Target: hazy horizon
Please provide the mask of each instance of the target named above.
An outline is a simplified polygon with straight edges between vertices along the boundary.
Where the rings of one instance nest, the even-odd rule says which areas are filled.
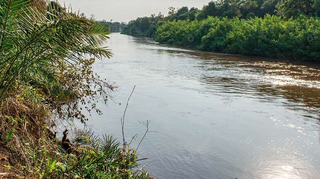
[[[69,7],[70,4],[74,11],[80,10],[81,13],[85,13],[88,16],[94,15],[97,20],[101,20],[105,19],[105,20],[109,21],[113,18],[113,21],[123,22],[127,22],[135,19],[138,17],[149,16],[152,14],[156,14],[156,15],[160,12],[165,15],[169,14],[168,13],[168,8],[171,7],[179,8],[184,6],[188,6],[189,8],[194,7],[201,9],[204,5],[208,4],[211,0],[173,0],[130,0],[132,1],[124,0],[67,0],[59,1]]]

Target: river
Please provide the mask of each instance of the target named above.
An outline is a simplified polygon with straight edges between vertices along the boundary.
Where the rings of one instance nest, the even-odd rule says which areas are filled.
[[[128,141],[137,133],[138,137],[130,147],[135,148],[138,144],[145,131],[145,127],[139,122],[150,120],[150,131],[139,149],[139,158],[149,158],[141,163],[141,167],[146,165],[145,169],[153,176],[160,179],[194,179],[198,178],[231,179],[316,179],[320,177],[320,67],[314,64],[306,63],[293,64],[286,60],[279,60],[257,57],[251,57],[202,52],[160,45],[151,39],[137,38],[119,34],[111,34],[107,44],[114,54],[112,58],[95,62],[94,71],[118,88],[111,94],[112,98],[107,105],[99,104],[104,113],[102,116],[93,115],[88,123],[95,130],[96,134],[113,134],[121,140],[121,132],[120,119],[123,113],[127,99],[136,84],[136,89],[131,99],[126,118],[126,137]]]

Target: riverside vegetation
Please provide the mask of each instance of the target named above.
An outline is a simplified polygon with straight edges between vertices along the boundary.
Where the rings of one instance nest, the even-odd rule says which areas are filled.
[[[320,61],[320,0],[221,0],[211,2],[200,10],[196,8],[183,7],[178,9],[173,8],[169,8],[169,15],[165,17],[161,14],[148,17],[139,18],[128,23],[121,33],[135,36],[152,37],[158,42],[166,44],[174,45],[208,51],[261,56],[299,60]]]
[[[122,31],[122,29],[127,25],[123,22],[112,22],[112,20],[108,22],[105,20],[101,20],[103,21],[98,21],[99,24],[103,25],[106,29],[112,33],[115,32],[117,33]]]
[[[92,70],[92,64],[98,59],[111,56],[111,52],[106,48],[102,46],[108,38],[108,31],[92,19],[88,19],[83,15],[75,13],[61,6],[56,2],[37,0],[0,0],[0,125],[0,178],[149,178],[148,174],[138,167],[136,150],[130,149],[126,143],[122,146],[111,136],[105,136],[100,139],[91,130],[76,131],[74,140],[69,139],[67,130],[64,131],[62,141],[58,140],[53,129],[57,122],[52,115],[57,115],[61,121],[80,120],[85,123],[87,119],[83,111],[102,113],[95,105],[101,100],[107,102],[109,93],[114,88],[99,78]]]

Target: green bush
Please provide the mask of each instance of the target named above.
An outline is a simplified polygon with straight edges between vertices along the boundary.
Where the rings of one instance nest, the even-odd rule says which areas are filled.
[[[220,18],[216,18],[210,17],[206,19],[201,21],[196,20],[194,21],[167,21],[157,28],[154,38],[157,41],[161,43],[165,43],[175,45],[190,47],[198,47],[201,45],[202,37],[208,33],[211,27],[216,25]]]
[[[227,18],[210,17],[201,21],[178,21],[166,22],[158,27],[154,37],[157,42],[169,44],[197,48],[203,50],[238,54],[253,55],[283,58],[287,59],[320,61],[320,41],[319,37],[320,29],[320,20],[316,17],[308,17],[302,15],[295,19],[285,19],[281,17],[272,15],[267,15],[263,18],[256,17],[246,20],[235,17],[231,19]]]

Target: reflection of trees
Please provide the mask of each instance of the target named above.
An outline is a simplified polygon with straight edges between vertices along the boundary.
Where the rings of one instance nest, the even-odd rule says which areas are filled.
[[[203,61],[201,68],[205,70],[215,71],[212,76],[205,76],[200,80],[205,83],[207,88],[213,88],[213,90],[223,93],[233,93],[241,95],[246,95],[255,96],[259,99],[264,100],[272,100],[281,98],[285,98],[289,102],[283,103],[288,107],[295,110],[308,110],[310,114],[318,117],[319,118],[318,114],[320,109],[320,88],[306,87],[299,83],[295,84],[288,84],[274,85],[270,82],[262,80],[265,76],[269,77],[285,77],[292,78],[293,83],[295,79],[304,81],[308,83],[313,81],[319,84],[319,78],[320,70],[318,69],[297,65],[289,65],[284,63],[274,62],[254,62],[246,61],[242,59],[247,57],[231,57],[233,60],[215,60]],[[249,77],[245,77],[247,75],[254,75],[257,79]],[[244,73],[244,77],[239,75]],[[226,73],[229,69],[230,74]],[[312,116],[304,116],[307,117],[312,117]],[[240,60],[235,60],[237,58]]]
[[[272,96],[280,96],[286,98],[292,104],[286,104],[288,105],[292,108],[296,109],[300,109],[306,107],[308,107],[310,110],[315,112],[320,110],[320,90],[315,88],[306,88],[299,86],[281,86],[273,87],[259,86],[258,85],[257,90],[260,94],[266,94]],[[299,104],[303,104],[304,105],[299,105]]]
[[[256,98],[263,100],[270,101],[281,98],[285,98],[288,102],[284,104],[288,107],[295,110],[307,110],[317,116],[320,109],[320,89],[316,88],[311,88],[295,85],[274,85],[266,83],[264,85],[262,81],[257,81],[250,79],[230,77],[218,77],[208,77],[204,76],[200,81],[206,84],[206,88],[212,91],[217,91],[221,93],[232,93],[241,95],[245,95],[256,96]],[[212,69],[213,70],[223,70],[223,68],[218,68]],[[313,117],[311,116],[304,116],[307,117]]]
[[[208,86],[205,87],[211,91],[218,91],[221,93],[230,93],[242,95],[249,94],[253,93],[251,85],[250,85],[243,79],[239,79],[230,77],[208,77],[204,76],[200,81],[208,85]]]
[[[262,93],[271,95],[276,96],[281,96],[286,98],[289,102],[296,103],[302,103],[306,106],[312,108],[316,108],[320,109],[320,90],[315,88],[306,88],[299,86],[279,86],[275,88],[267,88],[261,87],[257,88],[258,91]]]
[[[316,115],[320,108],[320,88],[303,87],[298,81],[297,84],[279,85],[274,85],[269,81],[263,81],[263,77],[288,77],[293,80],[303,80],[307,82],[316,81],[319,85],[320,73],[320,67],[313,63],[297,64],[289,64],[278,59],[274,59],[257,57],[249,57],[216,53],[211,53],[175,48],[171,46],[161,45],[163,48],[158,47],[160,46],[155,44],[158,48],[154,48],[160,53],[188,55],[200,60],[199,63],[195,64],[196,68],[200,68],[204,75],[199,79],[209,91],[221,93],[232,93],[236,95],[246,95],[253,96],[258,99],[269,101],[281,98],[287,99],[288,103],[283,104],[292,109],[307,110]],[[140,38],[135,38],[134,41],[140,44],[152,45],[153,40]],[[249,77],[251,75],[255,76],[256,78]],[[249,75],[248,78],[244,75]]]

